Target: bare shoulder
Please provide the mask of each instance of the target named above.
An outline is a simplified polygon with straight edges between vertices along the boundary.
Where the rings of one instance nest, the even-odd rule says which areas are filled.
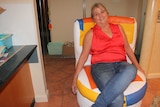
[[[83,44],[86,45],[91,45],[92,37],[93,33],[92,30],[89,30],[86,34],[84,38],[84,40]]]
[[[90,30],[86,33],[85,38],[92,38],[93,32],[94,31]]]

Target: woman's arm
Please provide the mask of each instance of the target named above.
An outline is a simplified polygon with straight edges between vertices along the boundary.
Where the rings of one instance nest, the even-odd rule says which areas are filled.
[[[83,46],[81,54],[79,58],[78,63],[77,63],[75,72],[72,84],[72,91],[75,95],[76,93],[77,88],[76,83],[79,73],[82,69],[84,65],[84,64],[86,61],[89,55],[91,47],[92,37],[92,31],[90,30],[85,36],[83,43]]]
[[[122,26],[119,26],[124,38],[124,46],[127,54],[132,63],[135,65],[138,70],[145,74],[144,71],[140,66],[134,54],[134,53],[129,44],[125,34],[122,28],[120,27]]]

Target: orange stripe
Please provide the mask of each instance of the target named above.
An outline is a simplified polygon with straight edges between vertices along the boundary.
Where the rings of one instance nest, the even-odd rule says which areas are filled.
[[[109,16],[108,18],[108,22],[111,23],[127,23],[130,24],[128,23],[133,24],[135,22],[134,18],[127,17],[119,16]],[[93,20],[90,16],[89,18],[83,18],[84,23],[94,22],[93,21]]]
[[[135,79],[132,81],[143,81],[141,77],[138,75],[136,75]]]
[[[85,66],[84,69],[87,75],[91,88],[92,89],[97,88],[97,86],[94,81],[90,71],[91,71],[91,66]]]
[[[94,22],[93,21],[93,19],[89,17],[90,18],[83,18],[84,23]]]
[[[109,16],[108,18],[108,22],[113,23],[125,23],[130,24],[128,23],[133,24],[135,22],[134,18],[126,17],[120,16],[122,17],[118,16]]]

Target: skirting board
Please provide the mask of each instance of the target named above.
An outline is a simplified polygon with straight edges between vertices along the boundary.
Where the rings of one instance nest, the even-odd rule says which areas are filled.
[[[156,78],[160,78],[160,73],[150,73],[152,74],[148,74],[147,78],[149,79]]]
[[[45,95],[43,96],[35,96],[35,101],[38,102],[48,102],[49,95],[49,91],[47,90]]]

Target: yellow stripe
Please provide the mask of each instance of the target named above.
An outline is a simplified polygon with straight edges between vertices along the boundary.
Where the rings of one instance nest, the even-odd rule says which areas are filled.
[[[83,85],[80,81],[81,80],[77,80],[77,86],[81,94],[88,99],[93,102],[95,102],[95,101],[97,98],[99,94],[99,93],[92,91],[94,90],[89,89]]]
[[[84,23],[84,31],[80,30],[80,46],[82,46],[84,37],[85,35],[95,24],[94,22],[89,22],[91,23]]]
[[[134,34],[134,24],[124,24],[120,23],[120,24],[123,28],[125,34],[130,45],[132,43]]]
[[[126,95],[125,97],[124,95],[124,102],[123,107],[127,107]]]

